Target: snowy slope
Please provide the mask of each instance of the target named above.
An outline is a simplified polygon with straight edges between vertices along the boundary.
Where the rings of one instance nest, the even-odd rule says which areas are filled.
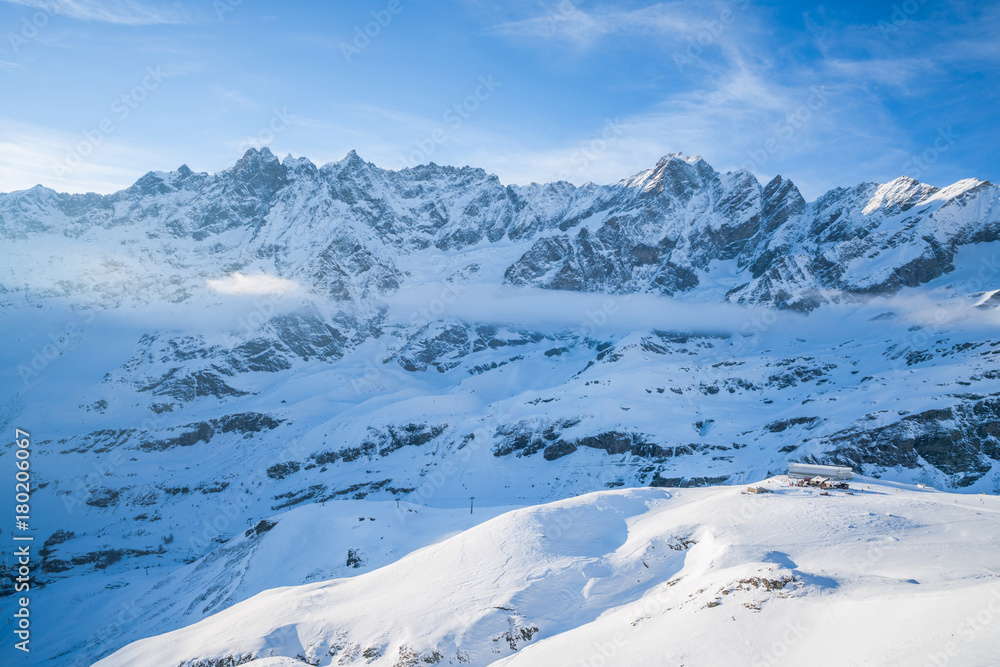
[[[520,664],[718,665],[781,664],[922,664],[937,653],[950,653],[962,665],[990,665],[1000,650],[1000,568],[995,546],[1000,536],[1000,505],[995,497],[968,497],[861,480],[851,495],[790,488],[773,478],[763,484],[775,493],[756,496],[731,488],[608,491],[510,512],[372,572],[351,578],[267,591],[188,628],[137,642],[96,664],[101,665],[206,665],[230,657],[284,657],[315,665]]]
[[[39,619],[34,636],[34,665],[49,660],[61,665],[89,665],[97,658],[130,641],[188,625],[270,588],[356,575],[386,566],[411,552],[432,544],[503,512],[502,508],[480,508],[472,515],[467,508],[451,510],[428,508],[404,503],[346,500],[341,502],[302,506],[257,522],[224,543],[213,543],[209,554],[186,565],[173,565],[158,553],[158,561],[143,569],[112,567],[91,576],[79,576],[35,592],[31,600]],[[6,646],[0,656],[18,665],[22,657]]]

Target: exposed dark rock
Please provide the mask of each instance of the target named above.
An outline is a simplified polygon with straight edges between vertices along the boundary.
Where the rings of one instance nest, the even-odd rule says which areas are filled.
[[[202,423],[189,425],[185,428],[191,428],[191,430],[183,432],[175,437],[161,440],[148,441],[140,443],[139,447],[146,451],[162,451],[176,447],[188,447],[200,442],[209,442],[215,434],[215,430],[212,424],[207,422],[200,422]]]
[[[572,453],[576,451],[578,448],[577,444],[569,443],[560,440],[555,443],[546,447],[543,452],[543,456],[545,460],[552,461]]]
[[[700,476],[690,477],[681,477],[663,478],[658,471],[649,486],[654,487],[689,488],[693,487],[712,486],[722,484],[729,480],[729,476],[709,477]]]
[[[897,421],[872,428],[851,428],[834,434],[824,441],[833,447],[827,450],[826,460],[852,465],[863,471],[869,467],[890,468],[894,467],[919,468],[924,461],[949,476],[953,485],[961,487],[973,484],[989,471],[1000,458],[1000,400],[989,399],[972,402],[962,402],[946,408],[938,408],[902,417]]]
[[[246,531],[245,532],[245,537],[258,537],[269,531],[277,525],[277,522],[265,520],[261,520],[254,526]]]
[[[120,496],[120,491],[106,487],[98,488],[92,490],[86,502],[87,505],[100,508],[105,508],[117,504]]]
[[[820,418],[817,417],[799,417],[785,420],[779,420],[769,423],[765,427],[768,431],[773,433],[782,432],[792,426],[807,424],[812,425]]]
[[[300,468],[300,464],[293,461],[284,463],[280,463],[272,465],[266,470],[266,474],[269,478],[277,480],[283,479],[286,477],[299,471]]]

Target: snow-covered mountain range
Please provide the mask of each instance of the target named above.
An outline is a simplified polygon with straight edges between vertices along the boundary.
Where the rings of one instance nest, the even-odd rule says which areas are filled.
[[[1000,240],[1000,187],[971,179],[940,189],[905,178],[835,190],[807,203],[792,182],[780,176],[763,186],[747,171],[719,173],[701,159],[669,154],[650,169],[615,184],[505,186],[481,169],[429,166],[383,171],[354,154],[322,167],[260,149],[221,173],[153,172],[115,195],[66,195],[41,187],[0,196],[0,380],[0,424],[32,432],[35,529],[44,550],[40,573],[54,591],[101,586],[99,577],[137,568],[166,576],[183,562],[215,556],[276,513],[331,501],[404,501],[423,508],[522,506],[620,486],[689,487],[765,479],[797,460],[844,463],[871,477],[975,493],[1000,491]],[[63,664],[87,664],[136,636],[107,639],[51,630]],[[263,589],[264,583],[191,601],[189,611],[219,610]],[[168,630],[192,619],[182,614],[147,629]],[[329,566],[314,573],[322,579],[344,574]]]

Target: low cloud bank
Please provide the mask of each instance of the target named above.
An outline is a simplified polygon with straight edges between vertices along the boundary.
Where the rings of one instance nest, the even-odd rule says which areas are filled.
[[[1000,326],[1000,309],[975,308],[972,300],[961,298],[936,299],[923,294],[902,294],[829,304],[809,313],[717,302],[699,303],[651,294],[611,295],[485,284],[461,285],[446,283],[429,283],[415,286],[405,286],[385,300],[389,322],[401,324],[424,324],[442,320],[454,320],[480,324],[505,325],[540,330],[611,334],[642,330],[656,330],[748,336],[779,336],[824,337],[852,332],[856,335],[887,328],[907,331],[917,327],[931,330],[993,328]]]
[[[538,329],[619,332],[648,329],[727,334],[753,334],[755,329],[770,328],[780,323],[789,324],[804,321],[803,315],[776,311],[762,307],[747,307],[725,303],[696,304],[651,294],[614,295],[483,284],[463,285],[432,283],[405,287],[384,300],[389,307],[388,319],[395,323],[427,323],[448,318],[473,323],[520,326]]]

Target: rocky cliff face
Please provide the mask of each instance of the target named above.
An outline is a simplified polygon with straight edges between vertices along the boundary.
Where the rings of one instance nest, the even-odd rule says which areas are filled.
[[[669,294],[694,290],[712,262],[735,261],[745,282],[730,285],[728,300],[809,310],[832,299],[892,292],[927,282],[949,271],[956,248],[997,239],[998,187],[971,179],[940,189],[903,177],[885,185],[869,184],[832,191],[808,205],[792,182],[779,176],[763,187],[747,172],[719,174],[701,159],[670,154],[652,168],[614,185],[575,187],[567,183],[506,187],[480,169],[427,165],[395,172],[379,169],[353,154],[319,169],[305,159],[277,158],[264,149],[249,151],[233,168],[215,175],[193,173],[185,166],[172,173],[149,173],[130,188],[114,195],[61,195],[40,187],[0,197],[0,231],[5,239],[33,242],[52,234],[85,242],[127,234],[125,256],[131,260],[171,258],[144,277],[137,266],[117,267],[131,278],[169,277],[176,285],[191,284],[190,270],[213,272],[263,266],[340,301],[364,300],[399,288],[408,273],[403,258],[491,245],[524,247],[502,273],[507,283],[557,289],[619,293],[647,292]],[[77,295],[101,288],[81,277],[60,290]],[[146,281],[136,298],[162,296],[170,288]],[[17,280],[8,275],[4,288],[17,289]],[[174,300],[185,300],[188,292],[173,290]]]
[[[810,203],[782,176],[762,186],[749,172],[720,173],[700,159],[669,154],[650,169],[614,185],[505,185],[480,169],[426,165],[401,171],[381,170],[353,153],[323,167],[261,149],[220,174],[151,173],[116,195],[64,195],[41,187],[0,196],[0,233],[7,262],[0,269],[3,338],[0,422],[35,432],[39,531],[60,537],[49,546],[50,575],[69,576],[106,561],[111,552],[138,566],[163,560],[191,558],[285,507],[345,498],[405,498],[426,504],[517,503],[629,485],[687,486],[765,477],[795,460],[847,463],[868,474],[971,491],[1000,489],[1000,348],[993,339],[1000,286],[998,187],[971,179],[940,189],[908,179],[836,189]]]

